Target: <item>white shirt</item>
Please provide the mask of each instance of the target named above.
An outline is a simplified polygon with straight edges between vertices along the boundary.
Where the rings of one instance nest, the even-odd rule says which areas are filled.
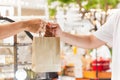
[[[105,24],[97,31],[96,31],[94,35],[99,39],[113,46],[112,61],[112,80],[120,80],[120,10],[118,10],[117,13],[115,13],[111,14]]]

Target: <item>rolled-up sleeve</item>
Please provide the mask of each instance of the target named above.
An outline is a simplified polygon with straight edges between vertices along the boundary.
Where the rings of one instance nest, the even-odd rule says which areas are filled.
[[[116,27],[116,23],[117,15],[115,14],[111,14],[108,18],[105,24],[101,26],[102,27],[98,29],[100,30],[98,30],[94,33],[92,34],[95,36],[99,39],[107,43],[112,46],[113,41],[113,37],[114,27]]]

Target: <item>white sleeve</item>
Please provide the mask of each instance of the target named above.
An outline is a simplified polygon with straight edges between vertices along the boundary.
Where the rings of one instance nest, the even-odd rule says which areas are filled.
[[[112,43],[113,39],[112,41],[113,37],[113,33],[116,22],[115,23],[116,15],[117,14],[114,14],[110,15],[105,24],[101,26],[103,27],[99,28],[99,30],[98,30],[94,33],[94,37],[95,36],[99,39],[107,43],[112,46]]]

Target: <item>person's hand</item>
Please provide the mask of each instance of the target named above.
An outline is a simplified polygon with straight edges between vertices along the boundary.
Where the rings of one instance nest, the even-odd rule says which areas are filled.
[[[56,37],[58,37],[62,36],[62,30],[59,25],[60,24],[56,24],[52,25],[57,27],[56,28],[54,31]]]
[[[62,35],[62,31],[59,25],[59,24],[52,23],[48,23],[46,26],[45,37],[60,37]]]
[[[33,33],[37,33],[41,31],[44,31],[45,29],[46,24],[47,24],[44,20],[38,19],[30,19],[32,20],[28,20],[24,21],[23,25],[26,29],[26,31],[33,32]]]

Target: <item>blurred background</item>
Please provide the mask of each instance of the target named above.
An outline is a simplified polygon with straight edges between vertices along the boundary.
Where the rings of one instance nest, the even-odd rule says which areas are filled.
[[[40,18],[46,20],[46,21],[55,22],[59,24],[63,31],[76,35],[81,35],[94,33],[97,30],[106,22],[108,16],[113,13],[117,11],[120,7],[120,0],[0,0],[0,23],[2,24],[10,22],[2,19],[4,18],[2,17],[6,17],[15,21],[16,21],[35,18]],[[110,80],[111,78],[111,65],[112,61],[111,60],[112,54],[112,50],[111,45],[107,44],[100,47],[96,49],[92,49],[88,50],[89,49],[84,49],[61,42],[61,72],[57,72],[55,73],[59,76],[65,76],[63,77],[58,79],[61,80],[76,80],[74,79],[83,80],[87,80],[94,79],[98,78],[104,80]],[[32,55],[31,46],[32,40],[24,33],[26,32],[20,32],[22,33],[17,34],[17,43],[21,43],[19,47],[18,45],[17,57],[15,56],[13,48],[14,40],[14,36],[1,40],[0,41],[0,80],[13,80],[15,75],[14,72],[15,64],[15,60],[17,60],[16,64],[17,64],[18,69],[24,69],[24,71],[17,71],[26,74],[24,75],[28,74],[26,79],[26,75],[24,80],[37,80],[36,77],[36,73],[34,73],[31,69],[31,53]],[[95,66],[97,63],[102,66],[98,66],[98,68]],[[35,36],[39,36],[36,34],[30,33]],[[96,74],[100,71],[100,75]],[[18,77],[22,76],[21,75],[20,76],[18,72]],[[105,64],[100,64],[101,62]],[[42,77],[44,76],[43,74]],[[42,79],[37,79],[40,80]]]

